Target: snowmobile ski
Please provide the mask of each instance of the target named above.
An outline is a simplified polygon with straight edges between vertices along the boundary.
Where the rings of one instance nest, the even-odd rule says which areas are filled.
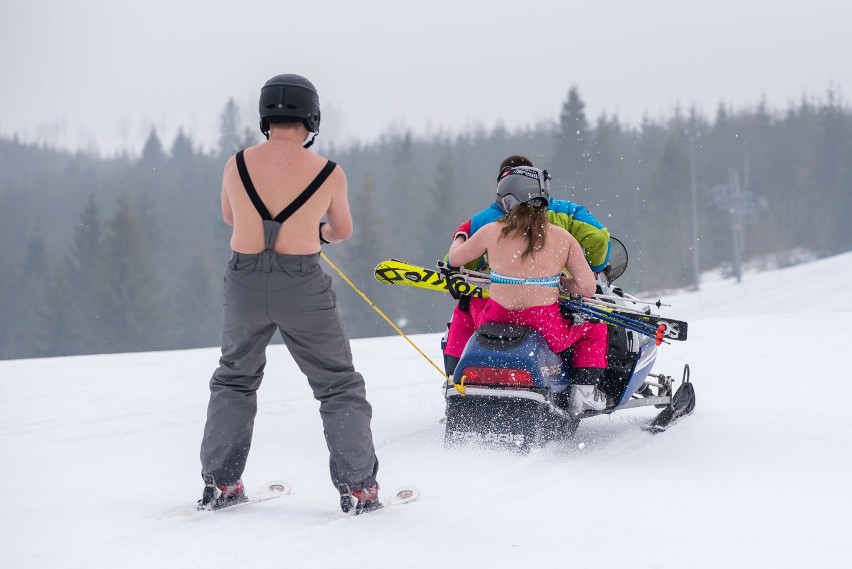
[[[664,408],[651,422],[643,426],[642,429],[653,434],[664,432],[672,425],[680,419],[693,413],[696,404],[696,400],[694,388],[689,379],[689,367],[687,364],[684,368],[683,383],[674,394],[669,405]]]

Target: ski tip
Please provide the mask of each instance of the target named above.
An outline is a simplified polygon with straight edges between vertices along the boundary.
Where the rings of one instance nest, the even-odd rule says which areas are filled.
[[[287,483],[282,481],[273,481],[268,484],[267,489],[268,491],[285,495],[290,494],[291,490],[291,486]]]
[[[411,486],[404,486],[395,490],[390,501],[398,504],[407,503],[415,500],[419,497],[420,493],[418,488]]]

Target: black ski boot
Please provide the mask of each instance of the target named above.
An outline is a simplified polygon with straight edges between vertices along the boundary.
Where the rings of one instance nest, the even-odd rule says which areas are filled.
[[[238,504],[247,501],[242,481],[240,480],[231,485],[217,484],[212,475],[204,475],[205,488],[203,492],[202,499],[197,502],[197,510],[217,510]]]
[[[460,360],[460,358],[450,355],[444,353],[445,372],[448,377],[452,378],[455,370]]]
[[[374,483],[364,488],[350,489],[348,485],[342,484],[338,487],[341,495],[340,503],[341,509],[344,513],[350,513],[353,515],[358,515],[376,510],[382,506],[379,500],[378,492],[379,488],[378,483]]]

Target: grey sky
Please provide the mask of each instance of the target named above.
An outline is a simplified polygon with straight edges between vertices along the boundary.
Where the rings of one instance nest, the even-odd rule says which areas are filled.
[[[667,114],[678,104],[712,114],[721,100],[737,106],[757,103],[763,96],[773,108],[783,108],[803,95],[822,96],[830,86],[845,95],[852,91],[852,33],[852,3],[842,0],[713,0],[593,0],[581,3],[564,0],[435,0],[416,2],[381,0],[241,0],[151,0],[136,2],[113,0],[0,0],[0,133],[75,148],[97,148],[108,155],[123,147],[137,152],[153,124],[168,146],[181,125],[208,149],[215,143],[218,115],[231,95],[239,102],[245,124],[254,128],[258,88],[272,75],[287,72],[303,73],[317,85],[323,104],[322,140],[369,140],[390,129],[409,127],[418,133],[454,130],[479,123],[489,128],[501,121],[509,129],[556,117],[569,87],[577,84],[593,119],[603,111],[635,124],[646,113],[654,117]]]

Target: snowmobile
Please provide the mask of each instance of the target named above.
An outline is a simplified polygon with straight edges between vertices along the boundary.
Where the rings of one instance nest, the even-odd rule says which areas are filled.
[[[572,371],[567,359],[550,351],[543,337],[530,327],[493,322],[481,326],[467,344],[444,391],[446,401],[445,444],[449,446],[471,442],[491,446],[511,448],[526,452],[549,441],[572,437],[581,421],[592,416],[646,406],[654,406],[662,411],[644,428],[652,433],[664,431],[677,420],[692,413],[695,407],[695,393],[690,378],[689,366],[685,364],[679,388],[674,390],[675,380],[670,376],[652,373],[659,345],[670,340],[686,340],[688,323],[653,315],[650,308],[655,304],[629,295],[613,284],[627,269],[627,251],[620,241],[614,239],[609,265],[597,276],[597,294],[590,299],[568,298],[559,301],[564,315],[575,320],[595,318],[608,324],[608,364],[599,386],[607,395],[608,405],[601,411],[587,410],[572,413],[568,404]],[[467,271],[468,284],[486,286],[486,276]]]

